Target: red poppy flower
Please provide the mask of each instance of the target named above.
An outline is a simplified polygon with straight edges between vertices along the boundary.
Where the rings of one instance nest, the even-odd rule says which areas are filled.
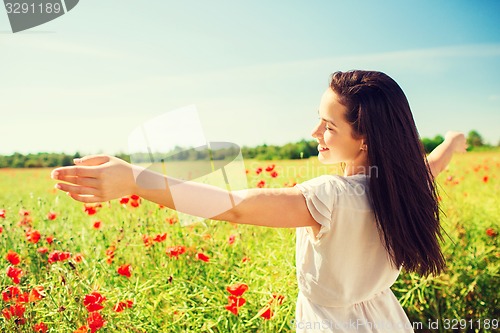
[[[125,264],[120,266],[119,266],[117,270],[117,273],[128,278],[132,277],[131,276],[131,265],[129,264]]]
[[[59,260],[62,261],[67,260],[71,257],[71,253],[69,252],[64,251],[59,254]]]
[[[147,235],[143,235],[142,238],[143,242],[146,247],[148,247],[152,245],[153,245],[153,239],[152,237]]]
[[[83,255],[80,253],[76,253],[78,254],[73,255],[72,259],[77,263],[80,263],[83,259]]]
[[[262,172],[263,169],[260,167],[258,167],[255,172],[256,172],[257,176],[258,175]]]
[[[130,199],[127,197],[122,197],[119,202],[121,204],[126,204],[128,203]]]
[[[5,302],[11,301],[17,302],[18,297],[22,294],[20,289],[16,286],[8,286],[2,293],[2,297]]]
[[[99,220],[95,221],[93,223],[93,228],[95,229],[99,229],[101,226],[102,222]]]
[[[48,248],[46,247],[41,247],[37,249],[37,252],[43,254],[48,252]]]
[[[3,231],[3,228],[4,227],[0,226],[0,235]]]
[[[20,259],[19,255],[15,252],[11,250],[9,250],[6,256],[6,258],[13,266],[17,265],[20,263]]]
[[[266,306],[263,307],[258,313],[258,315],[266,320],[270,320],[274,315],[272,308],[274,306],[280,305],[284,302],[285,296],[278,294],[274,293],[271,299]]]
[[[197,259],[205,262],[209,262],[209,260],[210,258],[204,254],[200,252],[201,253],[197,253],[196,257]]]
[[[130,205],[135,208],[139,207],[141,199],[138,195],[137,195],[134,194],[130,196]]]
[[[104,296],[100,293],[96,291],[94,291],[89,294],[85,295],[84,300],[84,305],[92,303],[98,303],[100,304],[108,299]]]
[[[239,307],[243,306],[246,302],[246,300],[242,297],[238,297],[233,295],[229,295],[231,296],[228,296],[229,305]]]
[[[178,256],[186,252],[186,247],[181,245],[177,245],[179,246],[175,246],[167,248],[166,251],[167,255],[169,255],[169,257],[173,257],[178,258]]]
[[[19,214],[21,216],[29,216],[30,214],[30,212],[29,211],[24,209],[20,209]]]
[[[48,328],[46,324],[42,322],[38,323],[39,324],[34,325],[33,329],[35,333],[46,333],[48,329]]]
[[[278,177],[278,173],[275,171],[274,171],[270,174],[272,178],[274,178]]]
[[[231,245],[235,242],[236,238],[236,236],[234,235],[230,235],[228,239],[228,244]]]
[[[258,313],[258,315],[266,320],[270,320],[273,316],[273,313],[270,306],[268,305],[267,305],[261,309]]]
[[[20,217],[21,215],[21,220],[20,220],[18,225],[23,226],[27,225],[31,225],[32,221],[32,219],[29,211],[22,209],[19,212]]]
[[[244,283],[238,283],[227,287],[226,289],[231,295],[236,296],[242,296],[248,289],[248,285]]]
[[[91,333],[95,333],[96,331],[104,326],[105,322],[103,318],[99,312],[91,312],[88,317],[87,320],[88,325],[91,331]]]
[[[226,305],[225,308],[229,311],[235,315],[238,315],[238,308],[236,306],[232,305]]]
[[[102,303],[107,299],[98,292],[95,291],[91,293],[84,296],[84,300],[83,303],[89,312],[99,311],[103,309]]]
[[[21,294],[16,301],[16,303],[28,303],[29,301],[29,293],[25,292]]]
[[[484,176],[483,178],[483,182],[486,183],[488,182],[489,178],[488,176]]]
[[[249,258],[245,256],[245,257],[242,258],[242,263],[244,263],[251,260],[249,259],[251,258]]]
[[[107,255],[107,260],[106,260],[108,264],[111,264],[113,261],[114,257],[114,253],[116,249],[117,248],[113,245],[112,245],[105,251],[106,257]]]
[[[47,219],[50,220],[55,220],[57,216],[57,214],[53,212],[49,212],[47,215]]]
[[[54,237],[52,236],[48,236],[47,235],[46,240],[49,245],[53,243]]]
[[[3,309],[2,312],[3,316],[8,320],[10,320],[11,316],[9,309],[5,308],[7,309]]]
[[[93,312],[102,310],[105,307],[101,304],[97,303],[91,303],[87,305],[86,308],[88,311],[89,312]]]
[[[167,234],[168,233],[162,233],[164,234],[160,234],[156,235],[154,239],[152,239],[156,242],[161,242],[166,240]]]
[[[87,326],[85,325],[78,328],[78,329],[73,332],[74,333],[89,333],[87,332],[91,329]]]
[[[169,224],[172,225],[173,225],[178,222],[178,219],[175,217],[170,217],[172,218],[168,218],[166,219]]]
[[[280,295],[280,294],[273,293],[271,301],[269,302],[270,304],[275,303],[278,305],[282,305],[283,301],[284,301],[285,297],[284,295]]]
[[[490,237],[494,237],[498,235],[498,234],[493,228],[490,228],[486,229],[486,234]]]
[[[228,297],[228,300],[229,304],[225,306],[226,309],[235,315],[238,315],[238,308],[244,305],[246,301],[243,297],[239,297],[231,295],[231,296]]]
[[[116,312],[121,312],[125,309],[127,308],[131,308],[133,305],[133,301],[131,300],[127,300],[125,301],[121,301],[117,303],[113,309]]]
[[[56,250],[49,254],[48,258],[48,262],[51,263],[55,263],[55,262],[68,260],[71,256],[71,253],[69,252],[64,252]]]
[[[84,212],[88,214],[89,216],[93,215],[97,213],[97,210],[95,205],[92,205],[84,204]]]
[[[257,185],[258,188],[263,188],[265,185],[266,184],[264,180],[262,180],[258,182]]]
[[[25,304],[18,303],[13,305],[12,305],[8,308],[4,309],[2,312],[4,316],[7,320],[11,319],[12,317],[23,318],[26,309],[24,305]]]
[[[7,276],[11,278],[15,284],[19,284],[20,282],[20,278],[23,274],[22,270],[20,268],[16,268],[12,266],[9,266],[7,269]]]
[[[31,229],[26,232],[26,237],[27,241],[28,241],[34,244],[38,243],[39,240],[41,236],[40,232],[37,230],[33,230]]]
[[[45,296],[45,294],[43,286],[36,286],[30,291],[29,296],[29,302],[35,302],[40,300],[44,298]]]
[[[0,209],[0,218],[4,218],[5,220],[6,216],[6,210],[4,209]]]
[[[268,166],[268,168],[267,166],[265,170],[268,172],[270,172],[274,170],[275,166],[275,164],[272,164]]]

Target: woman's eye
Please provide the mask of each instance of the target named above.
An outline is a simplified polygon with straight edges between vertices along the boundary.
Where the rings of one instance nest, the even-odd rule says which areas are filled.
[[[325,129],[328,130],[333,130],[327,125],[325,125]]]

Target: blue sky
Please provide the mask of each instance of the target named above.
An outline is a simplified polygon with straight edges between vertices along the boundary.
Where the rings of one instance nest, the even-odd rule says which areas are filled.
[[[492,144],[499,143],[500,105],[500,2],[496,1],[307,1],[174,1],[84,0],[64,16],[28,31],[12,35],[6,12],[0,7],[0,154],[23,153],[45,151],[56,152],[107,153],[126,152],[128,136],[140,124],[163,113],[193,104],[197,107],[206,139],[214,141],[230,141],[240,145],[281,144],[310,137],[310,132],[317,119],[317,109],[321,95],[328,85],[329,74],[337,70],[370,69],[386,72],[399,83],[407,95],[421,136],[428,137],[444,133],[449,129],[465,131],[476,129]],[[191,127],[172,136],[173,144],[184,145],[195,134]]]

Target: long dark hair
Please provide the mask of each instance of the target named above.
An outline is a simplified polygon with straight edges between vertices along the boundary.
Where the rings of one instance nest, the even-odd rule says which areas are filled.
[[[380,236],[395,266],[424,275],[441,273],[445,266],[445,260],[440,248],[439,242],[442,238],[439,216],[439,208],[435,182],[431,174],[406,96],[396,82],[386,74],[380,72],[355,70],[355,71],[332,73],[330,86],[337,95],[340,103],[347,108],[346,119],[352,126],[355,138],[364,137],[367,148],[370,168],[376,168],[377,174],[370,177],[369,192]]]

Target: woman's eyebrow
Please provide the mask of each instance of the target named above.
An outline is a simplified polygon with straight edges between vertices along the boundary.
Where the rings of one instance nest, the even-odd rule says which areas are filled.
[[[318,115],[321,120],[331,124],[334,126],[338,126],[333,122],[333,120],[326,119],[320,116],[319,109],[318,111]]]

